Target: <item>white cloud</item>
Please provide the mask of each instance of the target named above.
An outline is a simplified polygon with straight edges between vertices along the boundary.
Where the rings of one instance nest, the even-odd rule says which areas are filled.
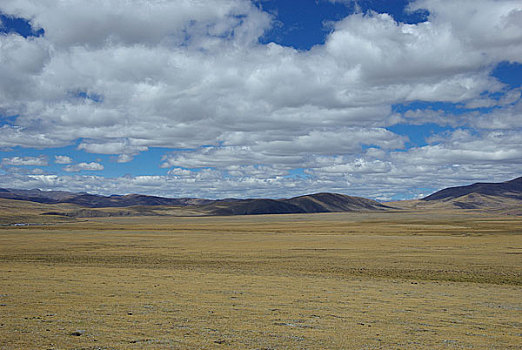
[[[325,44],[304,52],[272,43],[262,45],[257,40],[270,25],[271,17],[246,0],[181,1],[111,1],[5,0],[0,3],[0,11],[29,19],[34,28],[44,28],[45,36],[26,39],[16,34],[0,35],[0,115],[19,115],[14,122],[0,127],[0,147],[50,148],[70,145],[81,139],[78,149],[90,153],[114,155],[117,162],[130,162],[134,156],[153,147],[179,149],[165,155],[161,167],[172,168],[166,177],[117,180],[110,186],[116,192],[141,189],[144,183],[183,184],[192,192],[226,196],[236,191],[278,193],[277,186],[292,191],[348,189],[358,192],[364,188],[361,178],[366,177],[368,190],[380,196],[389,196],[391,189],[379,190],[378,180],[404,189],[408,171],[412,172],[412,182],[437,184],[436,178],[447,176],[456,181],[471,177],[460,169],[481,171],[480,176],[498,178],[515,174],[506,167],[519,161],[522,145],[520,138],[520,89],[510,90],[489,75],[498,61],[522,62],[522,8],[520,1],[466,0],[461,1],[423,0],[410,2],[410,10],[429,9],[428,21],[416,24],[398,23],[387,14],[354,14],[334,24]],[[442,135],[425,147],[403,150],[405,138],[384,129],[397,122],[420,124],[429,122],[456,127],[479,129],[465,136]],[[421,109],[400,114],[392,112],[392,105],[415,101],[452,102],[467,108],[492,108],[492,112],[449,113],[441,110]],[[96,190],[104,190],[95,178],[69,177],[71,189],[82,184]],[[82,163],[65,167],[66,171],[103,170],[100,163]],[[49,186],[67,186],[62,177],[45,178]],[[290,176],[292,169],[309,169],[303,179]],[[494,98],[496,92],[505,94],[505,98]],[[202,168],[197,173],[185,168]],[[198,182],[204,177],[209,183]]]
[[[181,168],[174,168],[168,171],[168,173],[169,175],[174,176],[190,176],[194,173],[190,170]]]
[[[308,173],[316,175],[320,173],[335,174],[342,176],[350,174],[368,174],[389,173],[392,168],[392,164],[389,162],[384,162],[380,160],[373,160],[369,161],[362,158],[358,158],[352,161],[342,161],[338,158],[334,158],[330,161],[333,164],[324,166],[316,170],[312,170],[308,171]]]
[[[397,23],[387,15],[353,15],[337,23],[325,46],[319,46],[310,51],[300,52],[274,44],[260,45],[253,40],[268,26],[269,17],[246,1],[190,2],[73,2],[59,6],[57,1],[4,1],[0,7],[4,12],[32,18],[33,25],[46,29],[45,37],[28,39],[15,35],[1,37],[3,60],[1,109],[20,115],[16,122],[17,128],[3,127],[3,146],[53,147],[70,143],[78,138],[90,140],[80,145],[86,152],[132,154],[154,147],[192,148],[219,141],[231,143],[228,137],[238,131],[255,135],[269,127],[282,130],[296,137],[303,137],[325,126],[385,126],[388,114],[379,112],[369,116],[364,110],[417,99],[437,101],[465,101],[477,97],[485,90],[496,91],[501,86],[488,76],[491,65],[497,61],[512,58],[508,50],[518,50],[516,23],[510,20],[520,6],[507,0],[493,12],[488,22],[503,30],[493,31],[498,44],[492,49],[490,39],[468,33],[476,26],[455,29],[455,19],[434,2],[418,3],[433,12],[433,21],[411,25]],[[76,97],[78,91],[101,96],[100,102]],[[149,16],[156,19],[144,30],[133,31]],[[195,21],[212,29],[211,33],[187,26]],[[187,36],[186,29],[195,36],[179,47],[179,35]],[[245,31],[249,32],[250,40],[235,40]],[[86,31],[81,23],[100,24]],[[471,21],[479,21],[482,12],[472,16]],[[121,151],[126,146],[135,148],[130,152]],[[467,9],[473,5],[467,2],[460,7]],[[246,15],[239,23],[236,15]]]
[[[515,131],[485,131],[480,134],[476,134],[466,130],[457,129],[449,135],[440,135],[432,137],[428,140],[431,144],[423,147],[411,149],[407,154],[396,153],[395,158],[399,159],[406,158],[411,162],[419,162],[423,160],[425,164],[465,164],[472,163],[477,164],[484,163],[497,162],[522,163],[522,152],[520,152],[520,145],[522,145],[522,133]]]
[[[129,140],[125,139],[112,142],[103,142],[97,143],[92,140],[85,142],[80,143],[78,147],[79,150],[84,150],[89,153],[106,154],[120,154],[115,159],[117,163],[127,163],[133,160],[135,155],[141,152],[149,150],[147,146],[140,146],[139,141],[133,140]]]
[[[259,179],[274,178],[280,178],[289,175],[289,171],[283,168],[277,166],[255,165],[242,166],[238,165],[231,165],[225,168],[227,174],[232,177],[239,178],[246,178],[250,177]]]
[[[491,59],[521,62],[522,58],[522,48],[520,44],[522,29],[522,7],[519,0],[503,0],[499,1],[483,0],[463,0],[459,1],[429,0],[416,0],[409,5],[412,10],[421,9],[426,9],[430,11],[429,21],[436,26],[451,25],[452,35],[467,45],[470,49],[484,53]],[[461,18],[466,18],[465,22]]]
[[[116,160],[117,163],[127,163],[133,160],[134,158],[134,157],[128,154],[122,154],[118,156]]]
[[[94,162],[87,163],[85,162],[81,162],[81,163],[70,165],[64,167],[64,170],[68,172],[77,172],[85,170],[90,171],[100,171],[104,169],[104,165]]]
[[[62,155],[55,155],[55,163],[58,164],[69,164],[73,161],[71,157]]]
[[[145,146],[134,145],[125,140],[124,141],[99,143],[83,142],[78,146],[78,149],[86,151],[90,153],[105,154],[117,154],[126,152],[133,153],[137,153],[145,151],[149,148]]]
[[[505,129],[509,130],[518,129],[518,130],[522,129],[522,101],[521,99],[516,103],[505,107],[501,109],[497,109],[487,114],[475,115],[468,116],[468,122],[471,126],[482,129]]]
[[[47,166],[48,164],[47,158],[44,156],[41,156],[37,157],[19,157],[3,158],[1,164],[1,165],[22,166]]]
[[[189,1],[163,1],[153,2],[146,0],[116,0],[108,2],[101,0],[64,2],[56,0],[33,1],[29,0],[3,0],[1,7],[4,12],[31,19],[32,26],[45,29],[45,34],[52,42],[62,46],[72,46],[85,45],[91,47],[99,47],[111,43],[121,43],[127,45],[142,44],[155,45],[165,42],[171,45],[176,45],[187,41],[199,43],[211,41],[208,37],[234,36],[235,40],[242,42],[255,39],[262,34],[261,30],[268,25],[270,18],[259,11],[247,1],[229,0]]]
[[[228,167],[238,165],[276,165],[280,167],[289,168],[299,166],[308,166],[308,160],[315,155],[322,154],[333,154],[356,153],[361,150],[362,145],[376,145],[386,149],[403,148],[405,139],[383,128],[342,128],[335,130],[314,130],[305,135],[294,137],[290,135],[280,137],[281,140],[274,140],[253,142],[251,146],[232,146],[204,147],[194,151],[178,151],[164,157],[162,167],[169,167],[173,166],[189,168],[208,167]]]
[[[289,167],[296,166],[301,163],[302,157],[298,155],[286,154],[281,155],[277,154],[262,154],[258,153],[249,146],[230,146],[228,147],[207,147],[201,148],[196,151],[177,152],[165,157],[161,167],[165,168],[170,167],[198,168],[211,167],[226,167],[239,164],[241,165],[266,164],[284,164]]]

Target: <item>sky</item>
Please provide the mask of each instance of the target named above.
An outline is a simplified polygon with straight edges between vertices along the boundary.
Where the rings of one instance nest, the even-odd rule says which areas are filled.
[[[318,192],[334,192],[386,201],[419,198],[449,186],[506,181],[522,175],[522,2],[518,0],[204,0],[1,0],[0,5],[0,187],[97,193],[106,195],[136,193],[174,197],[225,198],[280,198]]]

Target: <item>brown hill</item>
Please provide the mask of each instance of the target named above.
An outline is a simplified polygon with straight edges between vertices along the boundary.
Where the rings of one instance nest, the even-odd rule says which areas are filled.
[[[447,200],[454,199],[468,195],[473,194],[492,197],[497,197],[508,198],[518,200],[522,200],[522,177],[520,177],[512,180],[500,183],[477,183],[466,186],[450,187],[434,193],[422,199],[425,201],[442,200]]]
[[[307,195],[286,199],[261,199],[227,200],[216,201],[201,208],[206,211],[211,215],[244,215],[267,214],[313,213],[334,212],[365,211],[372,211],[389,209],[391,208],[369,199],[332,193],[318,193],[316,194]]]
[[[458,209],[479,210],[501,213],[512,215],[522,215],[522,177],[516,179],[500,183],[478,183],[466,186],[462,186],[447,188],[432,194],[420,200],[414,200],[393,202],[388,204],[404,209],[423,210],[427,209],[434,210],[454,210]]]
[[[389,209],[391,208],[373,200],[360,197],[356,197],[333,193],[318,193],[316,194],[301,196],[283,200],[284,202],[292,204],[300,208],[305,212],[309,213],[330,212],[361,211],[368,211]]]

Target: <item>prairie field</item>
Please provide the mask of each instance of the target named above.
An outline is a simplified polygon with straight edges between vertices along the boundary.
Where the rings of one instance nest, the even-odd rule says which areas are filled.
[[[356,213],[214,217],[153,217],[95,218],[66,222],[48,222],[33,225],[0,227],[0,349],[420,349],[522,349],[522,217],[463,211]]]

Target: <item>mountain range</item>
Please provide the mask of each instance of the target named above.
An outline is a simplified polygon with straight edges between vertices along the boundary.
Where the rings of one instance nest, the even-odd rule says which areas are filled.
[[[31,201],[33,202],[49,204],[68,203],[90,208],[117,207],[126,207],[139,205],[148,206],[155,206],[159,205],[172,206],[199,205],[213,202],[212,200],[189,198],[168,198],[136,194],[103,196],[84,193],[79,193],[60,191],[42,191],[38,189],[25,190],[0,188],[0,198]]]
[[[285,199],[229,199],[215,200],[191,198],[168,198],[135,194],[103,196],[84,193],[77,193],[58,191],[43,191],[36,189],[30,190],[0,189],[0,198],[24,201],[28,201],[45,204],[72,204],[84,208],[112,208],[139,207],[178,207],[194,210],[198,210],[208,215],[242,215],[265,214],[311,213],[328,212],[385,210],[389,207],[373,200],[333,193],[320,193]]]
[[[471,185],[446,188],[419,200],[392,202],[385,204],[369,199],[333,193],[319,193],[290,198],[276,199],[227,199],[215,200],[192,198],[169,198],[136,194],[107,196],[59,191],[42,191],[37,189],[27,190],[0,188],[0,199],[39,203],[50,210],[41,214],[75,217],[107,216],[158,215],[237,215],[348,212],[363,212],[399,209],[510,209],[517,215],[522,214],[522,177],[500,183],[476,183]]]
[[[472,194],[487,196],[504,197],[518,200],[522,200],[522,177],[520,177],[512,180],[500,183],[477,183],[466,186],[452,187],[441,190],[426,197],[422,200],[428,201],[456,199]]]

